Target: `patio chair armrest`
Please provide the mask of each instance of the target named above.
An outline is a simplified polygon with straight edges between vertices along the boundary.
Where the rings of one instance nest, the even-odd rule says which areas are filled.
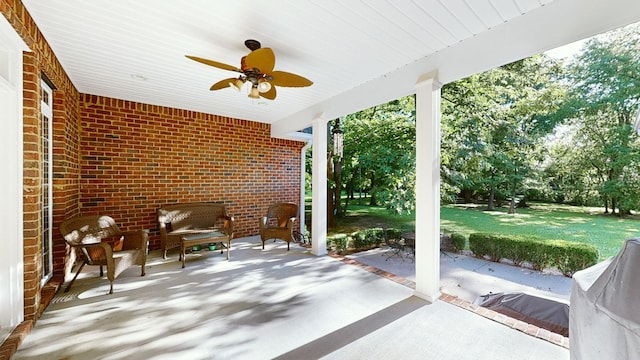
[[[84,254],[87,258],[89,265],[102,265],[106,264],[108,269],[114,267],[113,251],[111,245],[106,242],[98,242],[96,243],[84,244],[72,245],[76,248],[81,249]]]
[[[268,218],[265,216],[264,216],[259,219],[259,226],[260,232],[261,232],[269,226],[267,226]]]
[[[287,223],[286,227],[291,231],[293,231],[293,227],[295,222],[297,219],[298,218],[292,217],[287,221]]]
[[[127,250],[142,249],[146,251],[148,247],[149,238],[148,236],[148,232],[144,230],[140,230],[136,231],[130,231],[122,233],[124,239],[123,242],[122,250]]]

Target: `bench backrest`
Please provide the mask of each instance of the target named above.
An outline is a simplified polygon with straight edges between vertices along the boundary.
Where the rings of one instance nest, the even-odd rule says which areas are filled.
[[[223,204],[211,203],[201,203],[187,203],[168,205],[158,208],[157,213],[161,235],[165,235],[167,231],[198,229],[215,227],[220,225],[219,219],[228,216],[226,208]]]

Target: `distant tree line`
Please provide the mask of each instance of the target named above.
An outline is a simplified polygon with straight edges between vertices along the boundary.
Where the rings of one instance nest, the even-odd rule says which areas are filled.
[[[608,212],[624,215],[640,208],[640,138],[633,128],[640,98],[640,26],[632,25],[589,39],[578,54],[567,63],[541,55],[537,55],[447,84],[442,89],[441,198],[443,203],[460,202],[484,202],[489,209],[508,204],[510,213],[532,200],[580,205],[601,206]],[[397,213],[412,212],[415,204],[415,96],[409,96],[353,114],[343,119],[344,145],[341,182],[348,199],[336,209],[346,209],[349,203],[365,193],[370,205],[382,205]]]

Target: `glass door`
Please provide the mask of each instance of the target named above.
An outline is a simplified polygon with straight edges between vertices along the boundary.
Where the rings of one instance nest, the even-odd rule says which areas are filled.
[[[46,283],[52,276],[53,268],[52,239],[52,221],[53,211],[52,207],[53,203],[52,188],[52,140],[52,102],[53,98],[51,89],[46,82],[42,81],[41,84],[42,89],[41,100],[41,124],[42,134],[41,138],[42,154],[42,181],[41,185],[42,189],[42,270],[42,284]]]

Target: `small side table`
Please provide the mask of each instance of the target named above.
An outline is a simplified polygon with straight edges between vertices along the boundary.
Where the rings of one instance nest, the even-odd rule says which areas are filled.
[[[221,232],[204,232],[202,233],[194,233],[185,235],[181,237],[181,252],[182,268],[186,267],[185,266],[185,258],[186,248],[206,243],[215,242],[219,242],[222,246],[221,253],[223,252],[225,247],[227,250],[227,262],[229,259],[229,254],[231,239],[231,237]]]

